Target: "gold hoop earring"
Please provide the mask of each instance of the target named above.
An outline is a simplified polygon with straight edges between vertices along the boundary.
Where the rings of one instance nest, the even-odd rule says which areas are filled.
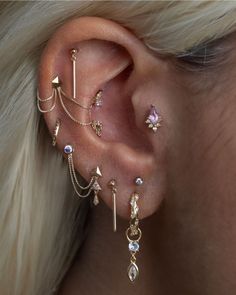
[[[53,131],[52,142],[52,146],[53,146],[55,147],[57,143],[57,139],[59,131],[61,124],[61,123],[60,119],[57,119],[55,127]]]

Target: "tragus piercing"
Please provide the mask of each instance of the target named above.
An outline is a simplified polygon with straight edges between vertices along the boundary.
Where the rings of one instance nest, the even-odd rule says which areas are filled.
[[[94,205],[98,205],[99,204],[98,193],[102,190],[100,185],[98,182],[99,178],[102,177],[102,174],[99,167],[98,166],[94,169],[91,172],[91,178],[88,185],[86,186],[82,186],[77,178],[74,166],[73,157],[74,150],[73,146],[68,144],[64,148],[64,152],[67,156],[69,171],[72,184],[76,194],[81,198],[85,198],[89,196],[93,190],[94,194],[94,197],[93,201]],[[84,194],[81,192],[85,191],[85,193]]]
[[[160,115],[157,111],[154,105],[151,105],[148,116],[147,117],[145,123],[149,126],[147,127],[153,130],[153,132],[156,132],[159,127],[161,126],[160,121],[161,123],[162,119]]]

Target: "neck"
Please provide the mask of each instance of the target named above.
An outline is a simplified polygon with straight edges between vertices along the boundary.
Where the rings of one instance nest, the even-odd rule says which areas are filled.
[[[140,227],[143,232],[143,236],[140,242],[140,250],[137,254],[137,263],[140,273],[136,281],[132,284],[127,275],[127,269],[130,263],[130,254],[128,248],[128,242],[125,235],[125,231],[129,225],[129,221],[117,220],[118,229],[115,234],[112,229],[112,212],[104,204],[100,204],[97,208],[93,208],[89,234],[72,267],[62,287],[62,294],[73,295],[76,289],[76,294],[90,295],[93,294],[111,294],[114,290],[116,295],[122,294],[147,294],[148,289],[148,295],[157,294],[157,288],[155,260],[154,245],[152,247],[155,237],[152,232],[153,226],[153,221],[154,217],[144,221],[140,221]]]

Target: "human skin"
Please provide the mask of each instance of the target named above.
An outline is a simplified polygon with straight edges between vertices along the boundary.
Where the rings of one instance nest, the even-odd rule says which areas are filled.
[[[50,92],[50,79],[56,71],[60,73],[68,91],[70,90],[70,64],[64,61],[63,54],[73,43],[82,48],[80,58],[80,95],[89,98],[98,86],[105,85],[104,96],[104,107],[94,114],[103,121],[105,127],[103,137],[99,140],[92,132],[74,125],[57,107],[54,114],[44,115],[50,131],[58,115],[63,119],[64,128],[59,139],[58,148],[62,151],[64,143],[73,142],[81,157],[75,161],[76,168],[85,178],[89,178],[89,166],[94,167],[99,161],[104,171],[101,183],[104,189],[100,196],[105,203],[92,210],[89,234],[72,267],[69,271],[59,291],[59,295],[91,294],[186,295],[235,295],[236,254],[235,175],[236,145],[234,133],[236,128],[236,119],[234,115],[236,107],[234,79],[235,63],[235,49],[229,52],[224,63],[218,65],[216,59],[214,68],[207,68],[200,71],[191,71],[178,67],[173,58],[164,58],[147,50],[143,44],[128,32],[124,31],[114,23],[96,19],[97,25],[113,32],[113,44],[120,44],[125,50],[116,45],[113,52],[101,37],[97,36],[98,41],[93,41],[91,36],[96,37],[96,30],[90,25],[95,19],[85,18],[79,22],[66,24],[52,37],[42,56],[39,80],[40,90],[45,98]],[[129,211],[129,196],[136,188],[131,181],[137,176],[143,176],[144,184],[140,190],[140,224],[143,234],[140,252],[137,256],[137,263],[140,269],[140,276],[135,284],[130,284],[125,270],[129,263],[129,255],[124,232],[128,225]],[[117,200],[119,220],[117,234],[112,233],[112,213],[105,205],[111,206],[111,197],[106,185],[111,176],[117,178],[119,183]],[[162,127],[154,134],[143,122],[152,103],[158,108],[163,118]],[[89,39],[85,42],[80,33],[84,27],[89,28],[87,32]],[[234,34],[226,43],[235,48]],[[80,36],[80,39],[73,40],[73,36]],[[70,32],[72,37],[64,38]]]

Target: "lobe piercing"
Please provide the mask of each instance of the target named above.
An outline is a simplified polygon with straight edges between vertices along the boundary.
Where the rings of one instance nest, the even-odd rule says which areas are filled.
[[[147,118],[145,122],[148,126],[148,128],[152,129],[154,133],[155,132],[156,132],[159,127],[161,126],[160,121],[161,123],[162,119],[160,115],[157,111],[154,105],[151,105],[149,113]]]
[[[139,220],[138,216],[139,208],[137,202],[139,200],[139,196],[136,192],[131,195],[130,206],[131,204],[130,224],[129,228],[126,231],[126,236],[129,243],[128,246],[131,256],[130,260],[130,264],[128,267],[128,271],[127,269],[128,276],[131,282],[134,282],[137,278],[139,274],[139,269],[136,263],[136,254],[139,250],[139,242],[142,236],[142,233],[139,227]]]
[[[57,140],[57,138],[61,124],[61,122],[59,118],[58,120],[57,118],[55,127],[53,131],[52,144],[54,146],[56,146]]]
[[[108,186],[111,190],[112,194],[113,212],[113,231],[115,232],[117,231],[117,227],[116,214],[117,216],[116,209],[116,199],[117,187],[117,183],[115,179],[113,179],[108,182]]]

